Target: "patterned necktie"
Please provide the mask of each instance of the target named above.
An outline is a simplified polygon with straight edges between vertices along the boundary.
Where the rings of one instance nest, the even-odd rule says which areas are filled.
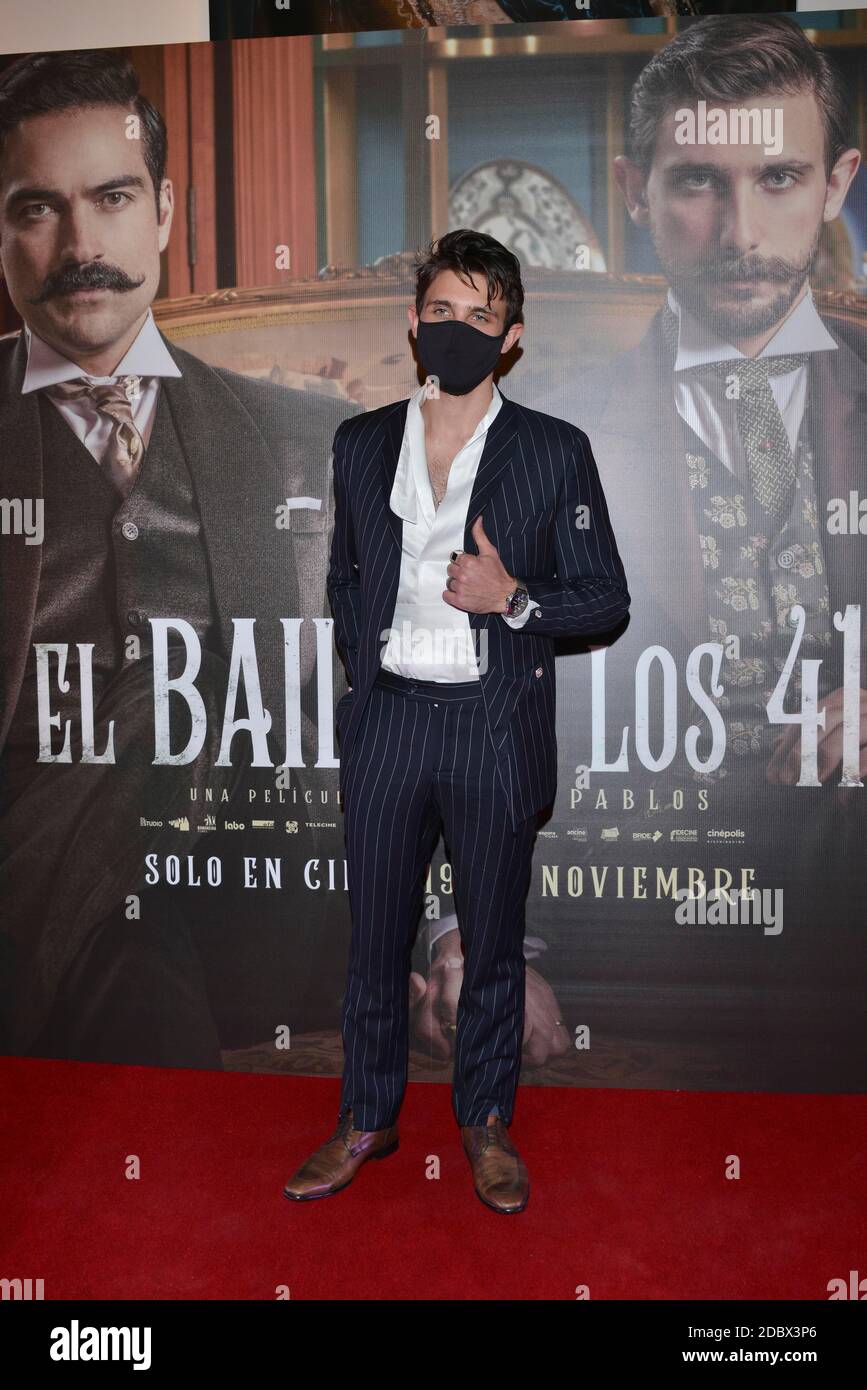
[[[136,480],[144,452],[144,441],[133,420],[132,403],[140,389],[140,377],[121,377],[112,383],[94,384],[81,377],[53,385],[45,390],[53,399],[70,401],[89,397],[99,413],[108,416],[112,422],[112,430],[108,445],[100,462],[102,471],[124,498],[128,496]]]
[[[738,430],[749,468],[750,485],[756,500],[771,522],[777,525],[785,518],[791,507],[796,474],[795,461],[784,422],[770,386],[769,378],[790,372],[807,363],[808,353],[796,353],[760,358],[738,358],[711,362],[692,367],[677,375],[711,375],[725,383],[727,396],[735,401]],[[668,346],[677,346],[677,318],[666,304],[662,321],[663,335]]]

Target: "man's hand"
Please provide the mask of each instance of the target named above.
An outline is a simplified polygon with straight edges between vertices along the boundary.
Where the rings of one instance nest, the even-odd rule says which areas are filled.
[[[817,728],[817,772],[820,782],[825,783],[842,764],[843,750],[843,687],[833,691],[824,702],[826,721],[824,729]],[[799,778],[801,754],[800,726],[793,725],[778,736],[767,770],[767,780],[772,783],[796,784]],[[867,691],[861,689],[860,694],[859,718],[860,724],[860,778],[867,776]],[[849,789],[841,788],[841,794]]]
[[[410,979],[410,1003],[413,1036],[436,1057],[446,1061],[453,1053],[458,1000],[463,980],[463,963],[459,930],[446,932],[437,942],[428,982],[417,972],[413,972]],[[570,1045],[568,1031],[562,1021],[556,998],[549,984],[532,967],[527,967],[523,1048],[527,1060],[536,1065],[542,1065],[552,1057],[565,1054]]]
[[[447,567],[448,578],[442,596],[446,603],[467,612],[484,613],[506,613],[508,597],[518,583],[503,566],[496,548],[486,535],[480,513],[470,530],[479,550],[478,556],[462,552]]]

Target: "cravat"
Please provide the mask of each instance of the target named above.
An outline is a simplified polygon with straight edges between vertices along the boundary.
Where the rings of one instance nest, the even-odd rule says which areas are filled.
[[[770,521],[778,525],[789,512],[797,472],[784,421],[770,387],[769,377],[789,373],[808,362],[808,353],[797,353],[758,358],[738,358],[711,362],[686,369],[690,375],[713,375],[733,389],[739,435],[748,464],[751,488],[758,503]],[[663,314],[663,334],[668,346],[677,344],[677,318],[666,305]]]
[[[46,389],[47,393],[57,400],[75,400],[88,396],[99,413],[109,416],[113,423],[108,445],[100,463],[103,472],[125,499],[132,489],[139,470],[144,452],[143,438],[133,420],[132,407],[133,389],[140,389],[138,377],[122,377],[111,383],[94,384],[81,377],[58,383]]]

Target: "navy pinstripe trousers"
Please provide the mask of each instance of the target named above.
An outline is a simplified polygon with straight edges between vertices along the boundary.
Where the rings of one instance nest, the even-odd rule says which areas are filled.
[[[526,963],[523,951],[526,900],[537,824],[535,815],[513,827],[498,772],[479,682],[443,683],[410,680],[382,669],[372,687],[346,765],[343,797],[348,885],[352,917],[348,972],[342,1012],[344,1059],[340,1113],[352,1106],[354,1126],[369,1131],[395,1124],[406,1086],[409,1045],[409,979],[411,955],[421,913],[425,872],[441,828],[453,876],[455,906],[464,952],[464,975],[457,1013],[452,1098],[459,1125],[483,1124],[492,1111],[511,1124],[522,1054]]]

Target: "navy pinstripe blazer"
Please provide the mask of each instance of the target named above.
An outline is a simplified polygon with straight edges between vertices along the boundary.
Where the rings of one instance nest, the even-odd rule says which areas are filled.
[[[466,553],[479,553],[470,531],[478,514],[508,573],[519,576],[538,605],[521,630],[512,629],[498,613],[470,614],[486,713],[514,825],[553,801],[557,781],[554,638],[607,633],[625,617],[631,600],[588,437],[574,425],[510,401],[506,397],[487,432],[470,498],[463,544]],[[327,584],[337,647],[353,689],[338,702],[336,714],[342,765],[350,752],[364,705],[380,668],[387,632],[392,625],[402,558],[402,520],[388,505],[404,432],[408,399],[351,417],[338,427],[333,442],[334,521]],[[584,526],[576,510],[584,506],[590,515]]]

